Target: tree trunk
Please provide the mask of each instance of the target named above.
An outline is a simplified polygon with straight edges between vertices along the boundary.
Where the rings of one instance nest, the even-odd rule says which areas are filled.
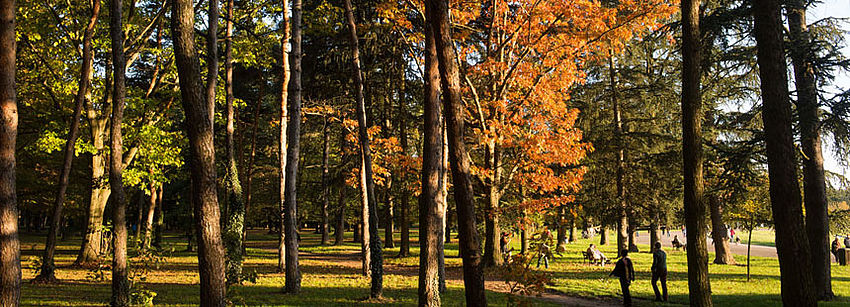
[[[227,199],[227,219],[224,225],[224,231],[223,240],[226,252],[226,279],[228,284],[240,283],[242,272],[244,223],[245,219],[246,207],[243,201],[242,188],[239,177],[236,159],[234,139],[235,125],[234,120],[235,114],[234,110],[233,79],[232,47],[233,25],[233,0],[228,0],[226,15],[225,58],[225,82],[226,104],[226,121],[225,145],[227,164],[226,177]],[[258,114],[261,103],[258,104],[254,114]],[[257,123],[255,118],[254,124],[256,128]],[[262,95],[258,100],[262,102]],[[214,79],[214,74],[209,76]],[[251,174],[247,173],[249,179]],[[253,150],[251,159],[253,160]]]
[[[94,149],[91,165],[92,171],[92,187],[89,204],[86,216],[86,229],[75,265],[88,267],[96,264],[104,248],[102,244],[103,217],[106,204],[111,193],[106,174],[107,162],[106,151],[106,135],[108,116],[108,111],[99,113],[89,101],[87,115],[91,128],[92,142]],[[110,109],[112,97],[110,86],[106,86],[103,107],[106,111]],[[107,73],[105,84],[111,84],[111,74]],[[108,71],[111,67],[109,59],[106,66]]]
[[[322,206],[321,213],[322,217],[321,232],[321,245],[329,245],[329,196],[329,154],[330,134],[327,110],[323,117],[323,140],[322,171]]]
[[[714,243],[715,255],[714,264],[735,264],[734,258],[729,248],[729,240],[728,231],[722,217],[723,211],[722,205],[717,196],[711,194],[708,198],[712,227],[712,231],[711,235]]]
[[[440,206],[441,217],[447,216],[448,208],[448,178],[449,162],[448,158],[449,153],[446,126],[446,119],[444,114],[443,119],[442,165],[442,171],[440,175],[442,186],[441,190],[443,201]],[[443,293],[447,290],[446,281],[445,256],[445,242],[440,241],[438,244],[438,256],[439,276],[440,292]],[[439,221],[441,222],[441,227],[445,232],[449,232],[447,219],[443,218]],[[462,257],[460,250],[458,257]]]
[[[16,63],[16,41],[15,18],[16,6],[14,0],[1,0],[0,5],[0,68],[0,113],[0,168],[0,177],[2,181],[0,185],[0,230],[4,234],[0,239],[0,306],[18,306],[20,300],[21,280],[20,245],[18,234],[18,212],[16,194],[15,156],[18,119],[18,112],[16,104],[15,79]]]
[[[658,223],[656,218],[653,218],[650,224],[650,252],[652,252],[656,251],[655,244],[660,241],[659,228]]]
[[[420,245],[420,255],[418,299],[418,306],[441,306],[439,273],[440,243],[444,229],[440,221],[442,213],[440,208],[445,201],[445,197],[442,190],[443,156],[443,138],[442,117],[440,101],[440,84],[436,45],[432,27],[426,25],[425,41],[424,112],[423,116],[424,122],[423,156],[422,167],[421,190],[419,205]]]
[[[281,79],[280,121],[279,142],[279,202],[279,217],[278,272],[281,273],[285,272],[285,258],[286,252],[284,226],[284,213],[286,209],[285,200],[286,186],[287,146],[288,114],[288,110],[287,106],[289,93],[289,84],[291,80],[291,76],[289,56],[286,51],[287,47],[287,43],[291,38],[291,26],[287,12],[288,1],[282,1],[282,23],[284,27],[281,40],[281,68],[282,72]]]
[[[608,230],[604,224],[601,224],[600,227],[600,240],[599,245],[608,245]]]
[[[372,161],[370,143],[367,131],[367,124],[366,113],[363,95],[364,83],[360,67],[359,48],[355,22],[350,0],[345,0],[346,20],[349,32],[349,39],[352,49],[352,62],[356,91],[356,98],[359,144],[365,183],[363,187],[366,192],[369,213],[368,220],[364,219],[364,225],[368,224],[368,231],[370,255],[371,286],[370,293],[370,298],[378,298],[382,297],[383,281],[383,267],[382,244],[378,230],[377,204],[375,199],[374,184],[372,170]]]
[[[576,241],[577,239],[575,223],[575,216],[572,216],[570,220],[570,223],[569,228],[570,226],[569,233],[569,243],[572,243]]]
[[[210,126],[214,128],[216,92],[217,80],[219,66],[218,49],[217,45],[218,41],[219,2],[220,1],[209,1],[209,5],[207,13],[208,17],[207,41],[207,53],[206,57],[207,61],[207,71],[206,96],[208,108],[207,115],[209,116]]]
[[[499,188],[501,176],[500,157],[500,151],[495,140],[490,140],[487,145],[487,151],[485,157],[485,169],[491,170],[489,181],[485,183],[487,190],[487,205],[485,208],[485,232],[484,255],[483,262],[486,267],[491,267],[498,266],[502,264],[501,250],[498,243],[500,239],[499,216],[498,210],[500,198]]]
[[[127,235],[126,216],[127,202],[123,187],[123,165],[122,160],[123,150],[122,127],[125,92],[125,67],[117,63],[125,63],[123,48],[112,48],[112,62],[116,64],[112,66],[113,82],[113,93],[112,116],[110,136],[109,180],[112,192],[113,216],[113,248],[112,271],[112,287],[111,306],[129,306],[130,302],[127,262]],[[124,46],[122,15],[123,5],[121,0],[111,0],[110,5],[110,33],[112,46]]]
[[[399,201],[399,213],[398,222],[401,228],[399,257],[407,257],[410,253],[410,229],[409,218],[410,178],[405,174],[401,188],[401,195]],[[399,69],[401,81],[399,87],[398,105],[399,109],[397,118],[398,122],[399,136],[399,143],[403,154],[408,155],[408,138],[407,131],[408,111],[405,105],[407,102],[405,95],[406,76],[405,69],[406,63],[403,56],[400,57]],[[437,82],[435,86],[438,86],[439,82]],[[439,105],[439,100],[436,101]]]
[[[636,244],[637,227],[637,223],[634,223],[630,218],[627,229],[628,239],[628,246],[629,252],[639,252],[639,250]]]
[[[335,236],[334,245],[340,245],[344,242],[345,224],[345,208],[346,204],[345,195],[345,184],[343,179],[338,188],[338,210],[336,219]]]
[[[702,110],[700,78],[701,74],[701,58],[699,0],[683,0],[681,4],[683,31],[682,54],[683,61],[682,80],[683,173],[684,177],[684,199],[685,221],[687,229],[687,259],[688,267],[689,299],[690,305],[699,307],[712,306],[710,283],[708,277],[708,257],[705,231],[706,227],[705,222],[706,209],[703,197],[704,186],[703,179],[702,128]]]
[[[622,117],[616,82],[616,72],[613,60],[613,56],[609,56],[609,72],[611,99],[614,115],[615,133],[617,148],[616,175],[617,203],[617,211],[618,215],[617,224],[617,244],[618,256],[622,250],[628,249],[628,225],[626,209],[627,209],[625,194],[624,178],[625,174],[625,159],[624,142],[622,122]]]
[[[558,208],[558,212],[557,219],[555,224],[557,233],[556,234],[556,243],[555,241],[556,250],[565,249],[566,245],[563,243],[567,237],[567,225],[563,224],[564,216],[564,212],[565,210],[563,206]]]
[[[359,185],[361,208],[361,220],[359,226],[359,232],[357,237],[361,246],[362,265],[361,269],[364,276],[371,277],[371,251],[368,220],[370,215],[367,186],[367,182],[365,170],[365,164],[361,154],[359,174],[360,178]]]
[[[199,62],[194,43],[194,21],[193,0],[173,0],[172,33],[182,101],[187,122],[184,126],[187,131],[189,143],[191,194],[198,246],[198,254],[200,282],[200,298],[201,306],[224,306],[226,301],[225,254],[221,238],[219,205],[216,193],[215,149],[213,142],[213,129],[208,102],[202,90]],[[218,22],[213,18],[212,23]]]
[[[252,203],[252,186],[255,163],[256,151],[256,143],[258,126],[260,119],[260,117],[264,95],[264,86],[259,86],[259,95],[253,116],[253,119],[250,150],[248,162],[246,166],[246,171],[244,176],[245,180],[244,207],[244,212],[243,216],[246,216]],[[242,250],[245,251],[245,243],[247,240],[247,228],[244,224],[244,219],[243,217],[242,240]]]
[[[777,0],[754,0],[753,4],[754,30],[757,46],[757,59],[761,84],[762,106],[770,188],[770,196],[774,223],[776,230],[776,244],[782,278],[781,289],[783,304],[787,306],[814,306],[816,302],[816,289],[813,283],[810,265],[799,265],[812,263],[807,236],[803,223],[803,214],[795,158],[795,152],[791,124],[791,112],[787,82],[787,72],[782,33],[781,2]]]
[[[394,231],[394,214],[395,216],[394,207],[394,198],[392,195],[392,182],[394,181],[391,176],[387,181],[386,191],[386,215],[384,228],[385,232],[384,237],[384,248],[394,248],[395,246],[393,237]]]
[[[157,248],[161,248],[162,236],[164,224],[163,198],[164,192],[164,185],[161,184],[158,189],[156,210],[155,211],[155,219],[154,236],[153,240],[152,245]]]
[[[751,251],[752,233],[753,229],[751,228],[749,229],[748,230],[747,251],[747,281],[750,281],[750,263]]]
[[[57,236],[62,218],[62,213],[73,160],[75,153],[75,143],[78,136],[81,112],[85,102],[91,99],[91,83],[93,72],[93,58],[92,43],[95,27],[101,7],[101,1],[93,1],[92,6],[91,17],[85,29],[82,45],[82,59],[78,89],[75,99],[74,112],[71,118],[67,141],[63,151],[64,157],[56,194],[52,210],[51,223],[42,260],[42,265],[39,275],[35,277],[35,282],[56,282],[54,258]]]
[[[821,144],[820,134],[818,92],[812,60],[811,39],[807,28],[805,2],[798,0],[793,0],[788,2],[786,9],[791,37],[791,54],[797,91],[797,109],[799,113],[799,124],[801,132],[801,145],[803,152],[803,176],[804,200],[806,215],[805,225],[810,247],[812,251],[812,272],[816,296],[822,300],[831,300],[834,296],[831,285],[831,262],[829,246],[829,221],[824,166]]]
[[[144,228],[141,225],[138,226],[140,230],[144,229],[144,235],[142,242],[142,248],[146,250],[150,248],[152,237],[154,217],[157,205],[157,197],[158,193],[157,190],[157,186],[152,181],[149,185],[150,194],[147,211],[144,222]]]
[[[289,104],[289,120],[287,128],[287,154],[285,188],[284,232],[285,252],[285,292],[293,294],[301,291],[301,275],[298,257],[299,244],[298,240],[297,203],[297,180],[300,152],[302,85],[302,70],[301,66],[302,56],[302,0],[293,0],[292,2],[290,70],[292,74],[289,85],[289,90],[292,94]]]
[[[445,100],[445,118],[447,125],[449,156],[454,186],[454,196],[458,218],[460,241],[460,248],[463,260],[463,270],[466,302],[467,306],[488,306],[485,294],[482,262],[475,220],[473,193],[469,159],[464,142],[464,114],[460,91],[459,73],[451,36],[448,1],[426,0],[426,18],[434,33],[438,53],[440,77]]]

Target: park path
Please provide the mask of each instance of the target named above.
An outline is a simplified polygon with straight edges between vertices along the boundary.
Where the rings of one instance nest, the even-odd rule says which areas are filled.
[[[777,258],[777,252],[775,247],[759,245],[751,245],[751,254],[752,256]],[[671,231],[669,237],[666,234],[661,236],[661,241],[663,246],[668,248],[672,246],[672,241],[676,235],[682,243],[686,243],[687,241],[685,237],[681,231]],[[734,242],[730,242],[729,246],[732,253],[736,255],[747,255],[747,244],[735,244]],[[650,237],[648,231],[641,231],[636,239],[638,244],[649,245],[649,241]],[[711,239],[707,239],[708,249],[710,252],[714,252],[714,245]]]

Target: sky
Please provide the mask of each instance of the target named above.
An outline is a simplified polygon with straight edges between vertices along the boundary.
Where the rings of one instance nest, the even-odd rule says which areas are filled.
[[[850,0],[823,0],[823,2],[809,8],[807,16],[807,22],[811,23],[820,19],[829,17],[846,18],[850,19]],[[850,157],[845,156],[841,157],[836,156],[830,146],[831,142],[828,140],[824,140],[824,149],[825,169],[832,172],[844,174],[845,177],[850,176],[850,169],[843,168],[839,163],[840,160],[845,164],[850,164]],[[836,77],[835,84],[836,87],[845,89],[850,88],[850,73],[846,72],[842,72]],[[842,49],[845,56],[850,57],[850,47],[846,47]],[[850,31],[850,21],[842,26],[846,30]],[[848,37],[848,42],[850,42],[850,37]]]

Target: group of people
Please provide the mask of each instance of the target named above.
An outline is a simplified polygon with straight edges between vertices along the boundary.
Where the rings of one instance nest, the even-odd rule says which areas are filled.
[[[841,249],[839,241],[839,236],[836,236],[833,242],[832,241],[831,250],[832,254],[836,257],[836,260],[840,259],[839,256],[839,250]],[[849,234],[844,237],[844,239],[843,243],[845,248],[850,249],[850,234]]]
[[[660,241],[654,244],[653,260],[651,271],[652,275],[651,280],[656,299],[654,300],[668,302],[667,281],[668,270],[667,272],[666,253],[662,250]],[[635,273],[632,261],[628,256],[629,251],[625,249],[621,251],[621,258],[616,262],[614,270],[608,275],[618,277],[623,295],[624,306],[632,306],[632,301],[630,291],[630,284],[635,281]],[[660,280],[662,290],[659,292],[658,283]]]

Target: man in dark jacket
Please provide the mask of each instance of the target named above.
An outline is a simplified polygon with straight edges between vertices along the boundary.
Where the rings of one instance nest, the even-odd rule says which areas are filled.
[[[656,297],[656,301],[662,301],[662,297],[657,285],[657,283],[660,279],[663,292],[663,301],[668,301],[667,280],[668,270],[667,272],[666,253],[662,250],[660,242],[655,242],[655,250],[653,253],[653,262],[651,267],[652,275],[652,279],[651,279],[654,292]]]
[[[628,250],[623,249],[621,253],[622,258],[617,262],[613,271],[608,276],[615,276],[619,278],[620,283],[623,295],[624,306],[628,307],[632,306],[631,296],[629,289],[631,282],[635,280],[635,275],[632,262],[628,255]]]

